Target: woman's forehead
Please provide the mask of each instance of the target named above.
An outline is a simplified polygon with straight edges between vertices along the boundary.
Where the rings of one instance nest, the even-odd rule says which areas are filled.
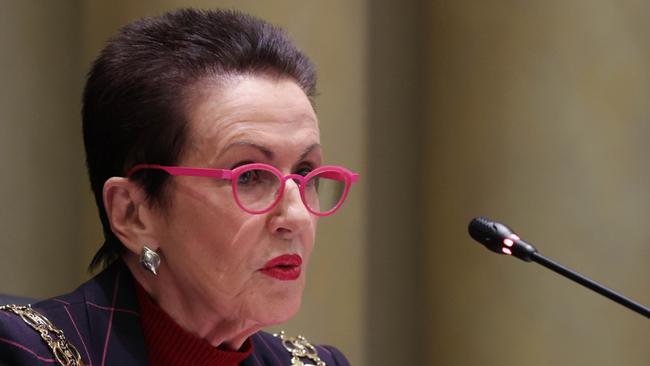
[[[280,123],[269,121],[244,121],[230,124],[215,134],[198,136],[193,145],[195,157],[207,162],[211,162],[225,156],[230,157],[240,154],[256,153],[269,161],[290,160],[299,160],[303,158],[306,152],[313,153],[320,156],[320,135],[315,122],[294,123],[290,122]]]
[[[210,89],[200,91],[201,95],[190,105],[191,109],[189,124],[191,143],[198,151],[203,150],[217,153],[223,152],[233,145],[244,145],[252,143],[274,149],[294,148],[299,150],[305,147],[320,143],[320,137],[317,119],[310,102],[300,87],[294,82],[288,79],[277,79],[262,77],[249,77],[241,79],[234,83],[206,86]]]

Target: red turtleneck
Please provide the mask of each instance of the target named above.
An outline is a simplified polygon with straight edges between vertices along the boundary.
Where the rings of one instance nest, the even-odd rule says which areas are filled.
[[[149,364],[154,366],[163,365],[175,366],[192,365],[236,366],[250,355],[253,351],[252,342],[248,338],[238,351],[228,350],[213,346],[206,341],[191,334],[182,328],[166,313],[155,303],[138,282],[134,280],[136,289],[137,298],[140,308],[141,325],[143,329]]]

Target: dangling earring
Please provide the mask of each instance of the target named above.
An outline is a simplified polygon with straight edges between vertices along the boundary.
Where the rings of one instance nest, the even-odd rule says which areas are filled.
[[[144,268],[152,273],[157,276],[157,269],[159,266],[161,261],[160,257],[157,253],[146,246],[143,246],[142,251],[140,255],[140,262]]]

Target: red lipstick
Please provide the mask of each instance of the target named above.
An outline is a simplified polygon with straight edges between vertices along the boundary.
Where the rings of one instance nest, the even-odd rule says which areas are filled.
[[[264,274],[273,278],[284,281],[295,280],[300,276],[302,260],[301,256],[297,254],[286,254],[274,258],[268,261],[260,271]]]

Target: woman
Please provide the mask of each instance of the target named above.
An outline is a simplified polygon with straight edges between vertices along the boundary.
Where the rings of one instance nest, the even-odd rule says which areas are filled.
[[[100,274],[70,294],[40,302],[30,308],[6,307],[0,314],[0,361],[10,364],[181,365],[348,365],[346,358],[333,347],[311,345],[303,338],[261,333],[263,327],[284,322],[297,313],[305,283],[305,273],[313,246],[318,216],[330,215],[340,207],[357,175],[342,167],[323,166],[318,124],[312,104],[315,88],[314,66],[279,29],[257,19],[235,12],[183,10],[127,24],[102,52],[89,73],[83,100],[83,128],[88,170],[106,239],[90,265],[107,267]]]

